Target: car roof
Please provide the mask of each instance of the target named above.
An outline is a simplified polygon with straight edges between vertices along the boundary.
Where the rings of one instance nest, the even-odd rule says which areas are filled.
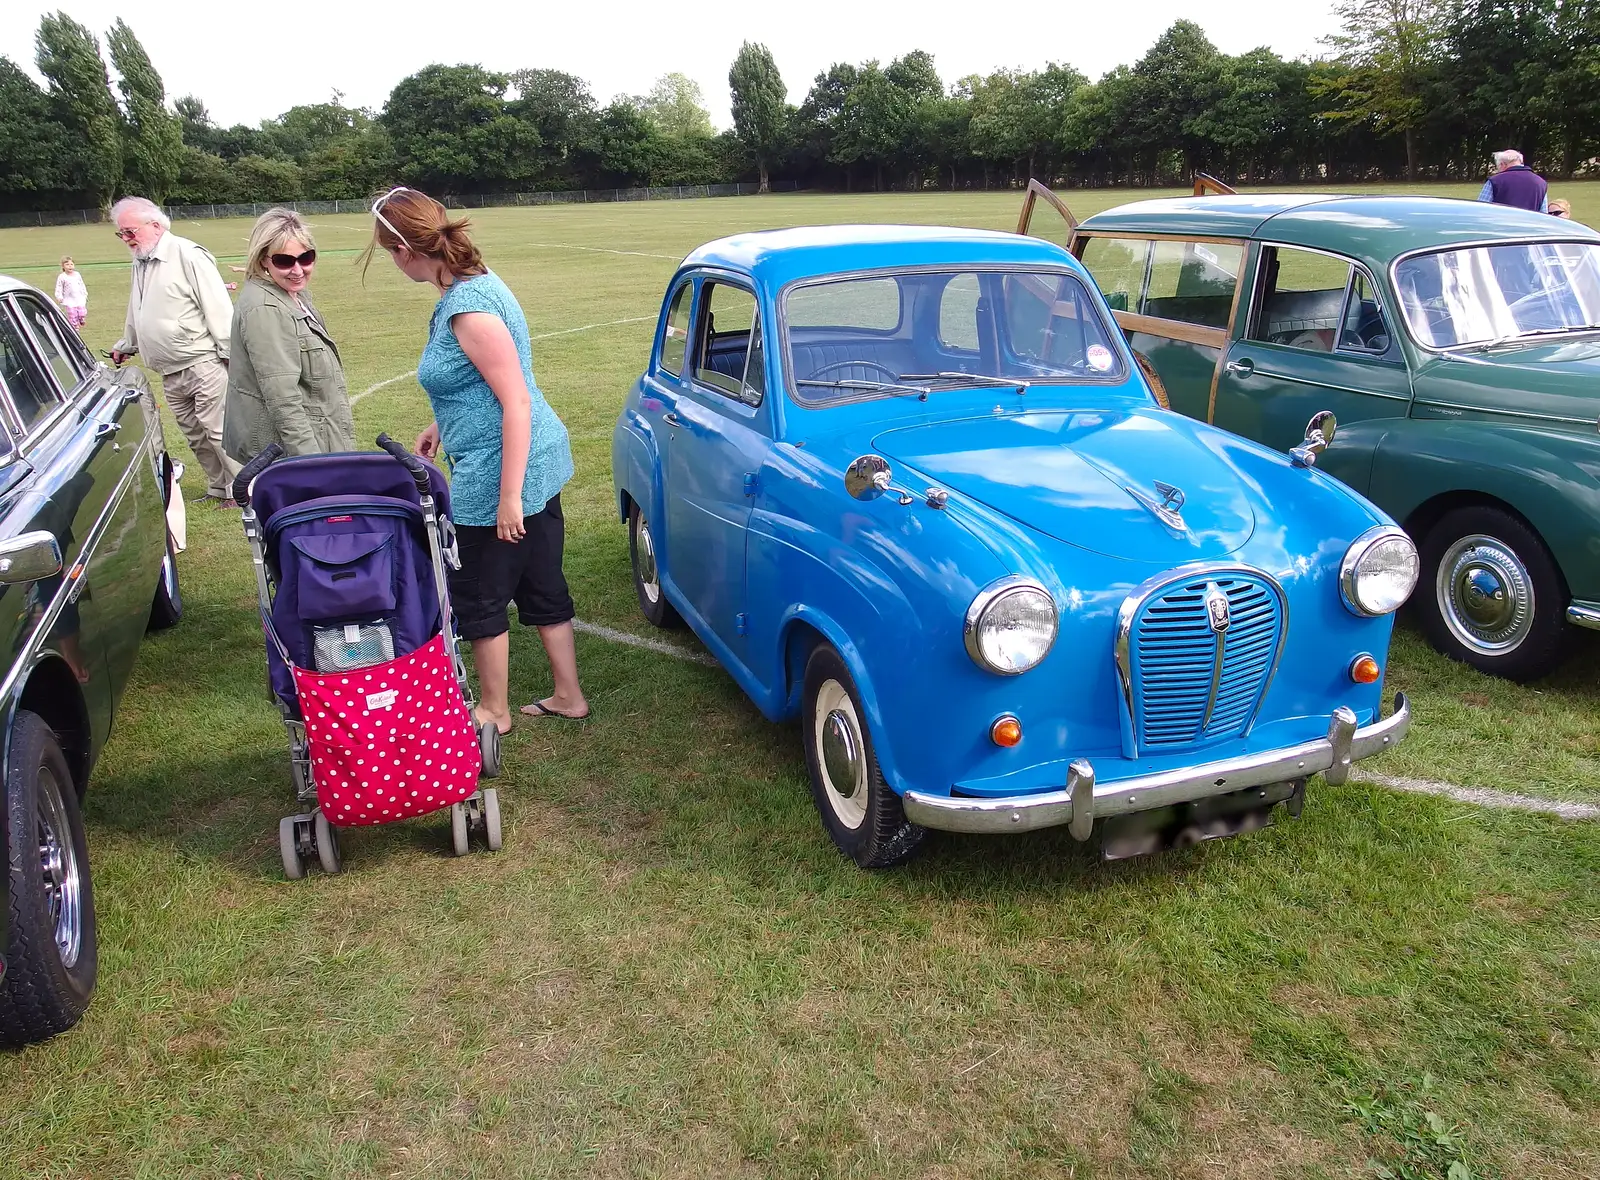
[[[37,292],[37,288],[32,285],[8,275],[0,274],[0,295],[6,294],[16,290],[27,290]]]
[[[917,225],[833,225],[799,227],[739,234],[709,242],[688,255],[683,265],[721,267],[749,274],[757,283],[775,290],[795,280],[869,270],[938,265],[1076,265],[1064,249],[1046,241],[1009,232]]]
[[[1397,256],[1413,251],[1481,241],[1568,239],[1600,241],[1600,234],[1584,225],[1510,207],[1465,199],[1403,195],[1392,196],[1273,193],[1245,193],[1233,195],[1159,199],[1126,204],[1087,218],[1079,228],[1088,233],[1130,232],[1226,237],[1252,237],[1356,254],[1381,267]]]

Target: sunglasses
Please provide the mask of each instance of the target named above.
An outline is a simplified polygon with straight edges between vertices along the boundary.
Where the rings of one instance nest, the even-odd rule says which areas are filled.
[[[138,231],[133,229],[124,229],[115,231],[115,236],[119,239],[125,242],[131,242],[136,239]]]
[[[271,254],[268,259],[274,268],[283,271],[291,270],[297,263],[302,269],[310,268],[316,261],[317,253],[314,248],[298,255],[282,254]]]
[[[372,205],[371,211],[375,218],[397,238],[408,249],[412,249],[404,237],[381,213],[382,206],[399,193],[415,191],[403,186],[397,186],[375,200]]]

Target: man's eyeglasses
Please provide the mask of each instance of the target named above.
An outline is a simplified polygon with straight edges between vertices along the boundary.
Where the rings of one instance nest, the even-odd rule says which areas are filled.
[[[381,213],[382,206],[399,193],[415,191],[403,186],[397,186],[381,196],[374,201],[371,210],[374,217],[398,239],[408,249],[412,249],[404,237]]]
[[[283,271],[289,271],[297,264],[304,269],[309,268],[315,263],[318,254],[314,248],[298,255],[282,254],[271,254],[268,259],[274,268]]]
[[[127,244],[133,241],[137,238],[138,231],[134,229],[120,229],[115,231],[115,236]]]

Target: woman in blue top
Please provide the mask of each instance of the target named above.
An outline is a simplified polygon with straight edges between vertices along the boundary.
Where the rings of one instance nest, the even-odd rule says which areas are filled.
[[[431,461],[442,452],[451,467],[452,515],[456,525],[462,568],[449,574],[452,603],[462,637],[471,642],[480,685],[479,722],[494,721],[503,734],[513,725],[509,702],[509,603],[515,601],[522,624],[537,627],[551,666],[554,692],[521,708],[524,714],[572,719],[588,717],[589,707],[578,681],[573,625],[574,609],[562,571],[564,528],[559,492],[574,472],[567,431],[534,382],[528,327],[513,293],[486,266],[469,236],[466,218],[451,222],[443,205],[414,189],[396,188],[374,203],[374,248],[383,248],[406,277],[435,286],[440,292],[417,373],[437,419],[417,438],[416,453]]]

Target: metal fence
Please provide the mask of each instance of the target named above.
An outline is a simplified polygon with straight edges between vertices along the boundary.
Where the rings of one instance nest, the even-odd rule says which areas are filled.
[[[760,186],[749,183],[579,190],[525,193],[471,194],[444,198],[443,204],[458,209],[562,204],[685,199],[755,195]],[[238,217],[256,217],[271,208],[286,207],[302,213],[317,215],[368,213],[371,201],[358,200],[264,202],[165,206],[168,216],[178,221]],[[0,213],[0,228],[54,226],[105,222],[108,210],[46,210],[34,212]],[[774,182],[769,186],[772,192],[797,192],[796,182]]]

